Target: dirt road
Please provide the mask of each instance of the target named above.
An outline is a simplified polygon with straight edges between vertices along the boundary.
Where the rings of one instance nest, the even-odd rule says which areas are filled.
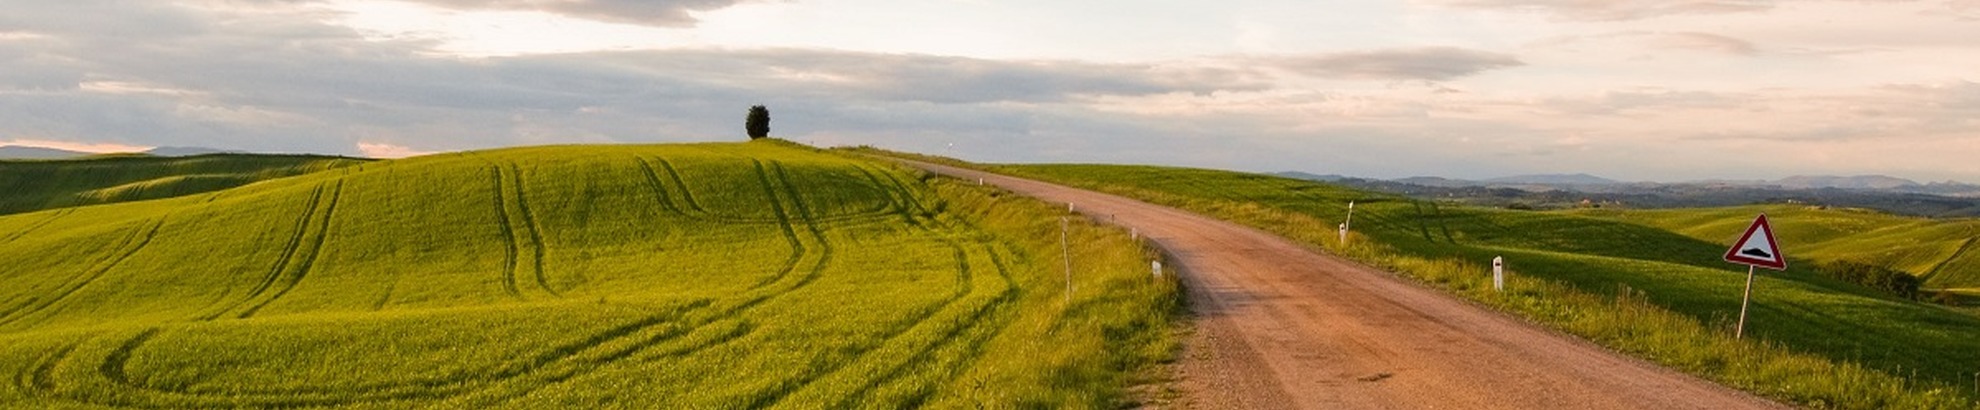
[[[1176,209],[1110,195],[1000,175],[911,161],[911,166],[972,181],[976,179],[1046,201],[1075,204],[1078,211],[1136,229],[1165,249],[1182,272],[1198,323],[1182,365],[1185,400],[1198,408],[1455,409],[1713,409],[1780,408],[1777,404],[1609,351],[1397,279],[1387,273],[1313,252],[1289,240],[1253,229]]]

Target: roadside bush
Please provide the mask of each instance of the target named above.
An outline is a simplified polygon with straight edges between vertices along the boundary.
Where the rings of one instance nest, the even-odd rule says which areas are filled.
[[[1836,279],[1884,291],[1909,300],[1917,300],[1920,296],[1919,290],[1920,282],[1918,278],[1905,272],[1881,266],[1860,262],[1844,260],[1820,264],[1817,269],[1824,275]]]

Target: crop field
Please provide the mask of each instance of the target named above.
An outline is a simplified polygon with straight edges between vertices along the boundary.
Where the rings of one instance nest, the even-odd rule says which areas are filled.
[[[1172,278],[1152,279],[1146,267],[1155,252],[1119,231],[1080,221],[1070,230],[1075,292],[1065,301],[1058,221],[1062,209],[880,163],[771,141],[737,144],[536,147],[437,155],[332,168],[199,195],[0,216],[0,355],[0,408],[688,408],[997,407],[1096,408],[1117,406],[1148,366],[1171,356],[1175,345],[1168,326],[1180,300]]]
[[[1976,275],[1964,253],[1972,221],[1934,221],[1841,211],[1754,208],[1654,211],[1583,211],[1537,212],[1454,206],[1271,176],[1211,170],[1117,165],[994,165],[990,169],[1124,195],[1201,212],[1277,233],[1328,251],[1405,274],[1426,283],[1646,359],[1776,399],[1818,408],[1970,408],[1980,393],[1980,318],[1953,309],[1897,298],[1812,273],[1812,259],[1879,257],[1878,263],[1897,263],[1914,272],[1931,272],[1934,283],[1963,284]],[[1792,265],[1788,272],[1761,271],[1745,341],[1732,340],[1732,327],[1739,310],[1745,268],[1719,259],[1757,211],[1768,211]],[[1491,291],[1488,265],[1494,256],[1505,256],[1513,279],[1506,293]],[[1345,218],[1349,201],[1356,201],[1350,244],[1339,243],[1335,227]]]
[[[1705,241],[1723,241],[1740,234],[1754,215],[1765,212],[1772,218],[1793,222],[1778,227],[1776,234],[1785,245],[1784,253],[1809,260],[1852,260],[1895,269],[1921,277],[1926,288],[1980,289],[1980,251],[1973,250],[1975,239],[1980,239],[1980,220],[1966,219],[1944,220],[1900,216],[1855,209],[1829,209],[1805,206],[1772,205],[1724,208],[1677,210],[1577,210],[1573,214],[1653,226]]]
[[[190,157],[101,156],[82,159],[49,161],[43,160],[14,161],[0,160],[0,191],[8,194],[0,198],[0,215],[75,206],[164,198],[216,191],[264,180],[362,164],[368,160],[307,155],[210,154]]]

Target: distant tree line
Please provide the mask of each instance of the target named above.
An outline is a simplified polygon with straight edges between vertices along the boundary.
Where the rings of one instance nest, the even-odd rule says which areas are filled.
[[[1920,279],[1908,273],[1885,267],[1861,262],[1844,260],[1825,263],[1818,265],[1817,270],[1825,276],[1879,290],[1910,300],[1918,300],[1919,294]]]

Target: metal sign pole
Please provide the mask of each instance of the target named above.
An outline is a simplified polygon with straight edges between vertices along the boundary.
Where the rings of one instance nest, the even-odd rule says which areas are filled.
[[[1754,266],[1749,265],[1749,272],[1742,301],[1742,307],[1736,329],[1736,339],[1743,339],[1743,330],[1746,322],[1749,304],[1754,282],[1755,270]]]

